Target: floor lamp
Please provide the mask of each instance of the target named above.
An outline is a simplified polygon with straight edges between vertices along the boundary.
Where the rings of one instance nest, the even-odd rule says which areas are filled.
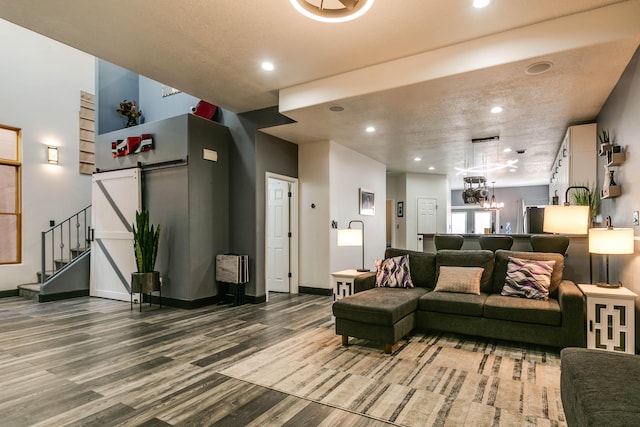
[[[356,270],[359,272],[367,272],[371,270],[364,268],[364,222],[360,220],[353,220],[348,223],[348,229],[339,229],[337,232],[337,246],[362,246],[362,268]],[[362,229],[357,229],[351,228],[352,223],[359,223],[362,225]]]
[[[581,186],[569,186],[565,193],[565,200],[564,205],[551,205],[545,206],[543,225],[543,232],[574,235],[585,235],[589,234],[591,213],[590,214],[591,204],[591,196],[590,191],[587,187]],[[570,205],[568,197],[570,189],[581,189],[587,192],[588,205]],[[591,254],[589,254],[589,265],[590,281],[592,284],[592,267]]]

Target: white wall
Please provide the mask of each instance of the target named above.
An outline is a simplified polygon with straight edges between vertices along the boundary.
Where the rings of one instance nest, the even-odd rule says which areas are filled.
[[[299,145],[298,157],[300,209],[299,216],[299,286],[327,288],[327,275],[330,270],[330,251],[328,234],[330,229],[330,209],[329,200],[330,196],[329,167],[329,141]]]
[[[23,214],[22,241],[22,264],[0,266],[0,290],[16,289],[17,285],[36,281],[36,273],[40,268],[40,232],[48,228],[50,219],[59,222],[91,203],[91,176],[79,174],[79,125],[80,91],[94,93],[95,83],[95,59],[91,56],[0,19],[0,73],[2,88],[0,112],[0,124],[20,128],[22,132],[22,210]],[[59,147],[60,164],[50,166],[46,161],[46,145],[55,145]]]
[[[386,166],[383,164],[336,143],[331,142],[330,147],[330,184],[331,220],[337,221],[339,228],[346,228],[350,220],[360,220],[364,222],[365,228],[364,267],[375,271],[374,260],[384,258],[386,235]],[[362,247],[338,247],[336,230],[331,230],[330,242],[331,252],[331,271],[362,268]],[[360,187],[375,193],[375,215],[359,215],[359,191]],[[352,224],[352,228],[361,228],[361,223]]]
[[[337,230],[331,228],[331,221],[337,221],[339,228],[346,228],[350,220],[362,220],[365,224],[365,268],[374,269],[374,259],[383,258],[385,247],[385,202],[386,198],[385,165],[329,140],[299,145],[300,221],[300,245],[299,249],[300,279],[300,286],[331,289],[331,272],[362,267],[362,247],[337,247]],[[375,216],[360,216],[358,200],[360,187],[375,192]],[[361,224],[354,224],[353,228],[360,228]]]
[[[608,130],[613,142],[621,146],[626,153],[626,162],[616,169],[615,180],[622,188],[622,195],[616,198],[601,200],[601,217],[611,216],[613,225],[617,227],[633,228],[635,236],[635,253],[631,255],[610,255],[610,282],[615,283],[621,281],[624,286],[640,294],[640,275],[636,273],[640,270],[640,227],[632,225],[633,211],[640,211],[640,156],[635,155],[640,151],[640,84],[640,50],[639,48],[598,116],[598,132]],[[593,254],[594,268],[594,281],[605,281],[604,256]],[[598,191],[602,188],[604,177],[604,165],[606,157],[598,157]]]

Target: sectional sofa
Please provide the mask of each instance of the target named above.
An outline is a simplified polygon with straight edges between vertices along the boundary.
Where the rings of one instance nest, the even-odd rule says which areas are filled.
[[[333,305],[336,333],[342,336],[342,344],[348,345],[349,336],[383,343],[385,352],[391,353],[393,344],[416,328],[451,332],[497,339],[510,340],[557,347],[586,347],[585,317],[582,293],[574,283],[563,279],[564,257],[559,254],[499,250],[495,252],[484,250],[441,250],[436,253],[429,253],[390,248],[385,251],[385,259],[408,256],[407,271],[414,287],[376,287],[376,273],[363,274],[354,280],[354,295],[335,301]],[[502,295],[509,263],[513,258],[532,261],[554,261],[551,273],[548,299],[542,300]],[[459,291],[434,291],[441,273],[455,270],[442,267],[466,267],[480,278],[478,292],[464,286]]]

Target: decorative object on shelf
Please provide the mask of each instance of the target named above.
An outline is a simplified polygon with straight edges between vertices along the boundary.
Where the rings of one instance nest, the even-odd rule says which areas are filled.
[[[606,218],[606,228],[593,228],[589,230],[589,253],[604,254],[606,262],[606,282],[596,284],[601,287],[618,287],[621,285],[609,283],[609,255],[622,254],[632,254],[634,251],[634,233],[632,228],[614,228],[611,223],[611,216]]]
[[[463,178],[464,186],[462,193],[463,202],[466,204],[479,204],[483,206],[488,197],[489,192],[486,186],[486,178],[483,176],[471,176]]]
[[[600,148],[599,155],[602,156],[606,155],[607,152],[611,150],[612,145],[610,141],[609,133],[607,130],[603,130],[601,134],[599,135],[598,136],[600,143]]]
[[[362,268],[356,270],[359,272],[368,272],[369,270],[364,267],[364,252],[365,248],[364,243],[364,222],[360,220],[353,220],[348,223],[348,229],[339,229],[337,232],[337,246],[362,246]],[[362,229],[355,229],[351,228],[352,223],[359,223],[362,225]]]
[[[397,203],[397,217],[403,217],[404,215],[404,202],[401,201]]]
[[[600,156],[607,156],[607,161],[604,167],[604,183],[600,195],[602,199],[617,197],[621,195],[621,186],[617,185],[614,178],[614,169],[610,168],[622,165],[626,159],[626,155],[621,146],[611,143],[605,144],[607,145],[601,144]],[[601,137],[601,142],[604,138],[608,138],[608,133],[603,137]]]
[[[146,209],[141,212],[136,211],[136,222],[133,226],[134,248],[134,252],[137,268],[137,272],[131,273],[131,296],[134,293],[150,293],[154,291],[161,291],[159,272],[154,270],[157,256],[160,234],[160,226],[151,225],[149,219],[149,213]],[[133,302],[130,306],[133,307]]]
[[[192,107],[192,111],[194,115],[207,119],[212,120],[215,115],[217,111],[217,106],[202,100],[200,100],[195,107]]]
[[[139,136],[132,136],[125,139],[115,141],[111,143],[112,158],[120,157],[150,151],[154,149],[154,142],[152,134],[142,134]]]
[[[162,84],[161,87],[161,94],[163,98],[177,94],[181,93],[181,90]]]
[[[375,193],[371,191],[360,188],[359,191],[359,211],[360,215],[375,215]]]
[[[120,107],[116,111],[117,113],[127,119],[125,127],[130,127],[138,125],[138,120],[142,115],[142,111],[137,109],[136,101],[129,101],[125,99],[120,103]]]
[[[615,170],[609,170],[609,186],[616,186],[617,184],[615,182],[614,178],[614,174]]]

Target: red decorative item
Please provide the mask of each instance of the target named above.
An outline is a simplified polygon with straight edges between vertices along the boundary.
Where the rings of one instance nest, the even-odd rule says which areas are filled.
[[[217,110],[217,106],[214,105],[202,100],[200,100],[195,108],[194,115],[195,115],[211,120],[215,114]]]

